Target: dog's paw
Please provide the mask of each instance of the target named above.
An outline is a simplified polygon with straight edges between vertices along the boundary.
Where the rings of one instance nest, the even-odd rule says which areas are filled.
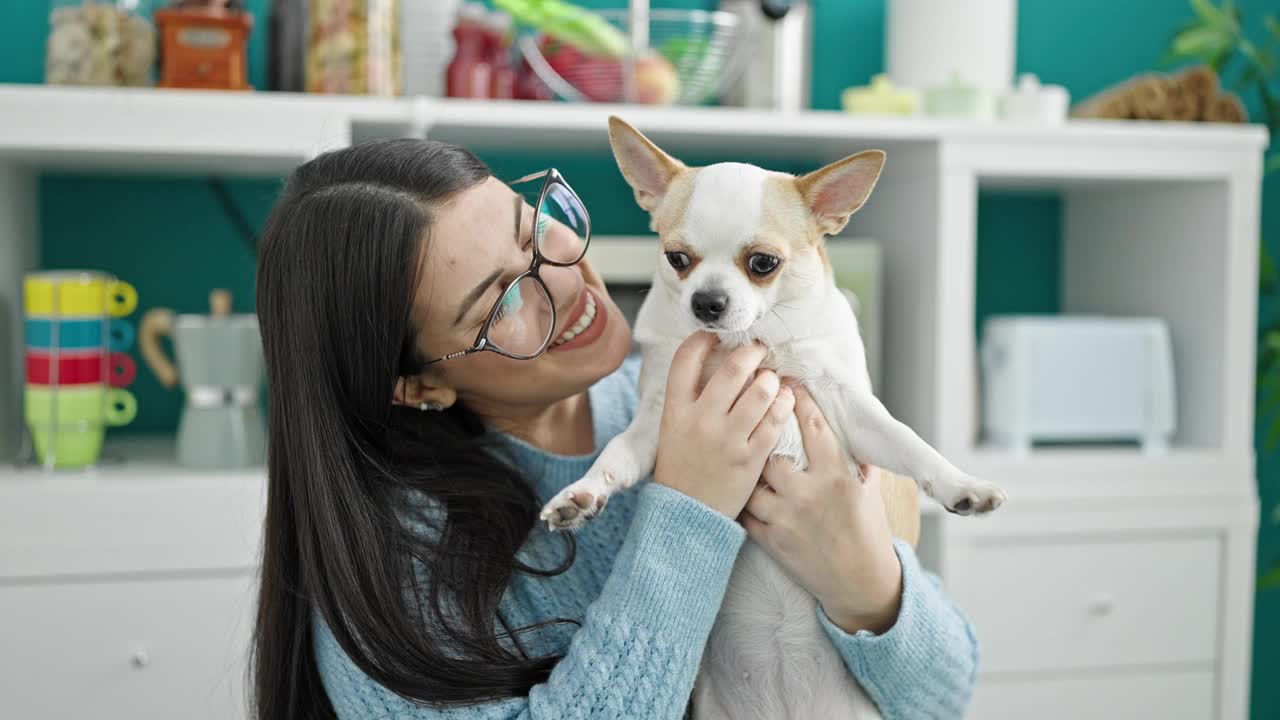
[[[549,530],[575,530],[580,528],[604,509],[608,501],[608,496],[592,489],[595,484],[585,477],[562,491],[544,506],[540,514],[540,519],[547,523]]]
[[[924,492],[936,500],[949,512],[964,516],[989,513],[1000,507],[1007,500],[1003,490],[995,484],[966,475],[960,475],[953,478],[944,478],[931,483],[924,483]]]

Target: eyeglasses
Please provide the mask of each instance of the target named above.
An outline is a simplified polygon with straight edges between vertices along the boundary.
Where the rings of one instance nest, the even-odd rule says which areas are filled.
[[[531,359],[543,353],[552,342],[556,321],[555,307],[548,289],[538,272],[543,264],[566,267],[576,264],[585,254],[590,238],[590,220],[583,203],[557,170],[553,168],[519,179],[509,185],[523,196],[532,196],[532,189],[538,187],[533,208],[532,259],[529,268],[510,283],[491,310],[472,347],[428,361],[427,365],[482,351],[492,351],[516,359]],[[533,185],[538,180],[542,181],[540,186]],[[516,200],[523,204],[523,197]]]

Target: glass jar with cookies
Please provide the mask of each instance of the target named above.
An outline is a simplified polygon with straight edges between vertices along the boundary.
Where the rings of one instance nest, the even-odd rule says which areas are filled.
[[[397,0],[311,0],[309,8],[305,87],[308,92],[375,95],[392,96],[401,93],[401,63],[398,31],[399,9]]]
[[[51,84],[114,86],[145,86],[153,83],[157,41],[154,25],[149,18],[151,9],[149,0],[51,0],[49,33],[46,44],[45,81]]]

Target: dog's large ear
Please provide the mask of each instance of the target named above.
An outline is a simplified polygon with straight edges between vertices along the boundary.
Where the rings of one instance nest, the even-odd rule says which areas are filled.
[[[822,235],[832,235],[843,229],[852,214],[862,206],[874,188],[885,160],[885,153],[878,150],[869,150],[845,158],[795,180],[796,186],[815,219]]]
[[[674,177],[685,168],[683,164],[663,151],[633,127],[616,116],[611,116],[609,120],[610,143],[617,163],[625,179],[634,190],[637,202],[645,211],[653,211],[661,201]]]

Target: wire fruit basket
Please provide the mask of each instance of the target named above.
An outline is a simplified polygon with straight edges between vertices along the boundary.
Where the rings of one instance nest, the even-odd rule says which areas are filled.
[[[701,105],[715,98],[735,80],[745,64],[744,32],[738,16],[731,13],[695,10],[653,10],[647,14],[647,49],[614,54],[585,50],[541,32],[524,35],[519,42],[520,50],[533,73],[560,99],[578,102],[633,102],[649,104]],[[623,34],[628,34],[630,18],[626,10],[597,11],[601,18]]]

